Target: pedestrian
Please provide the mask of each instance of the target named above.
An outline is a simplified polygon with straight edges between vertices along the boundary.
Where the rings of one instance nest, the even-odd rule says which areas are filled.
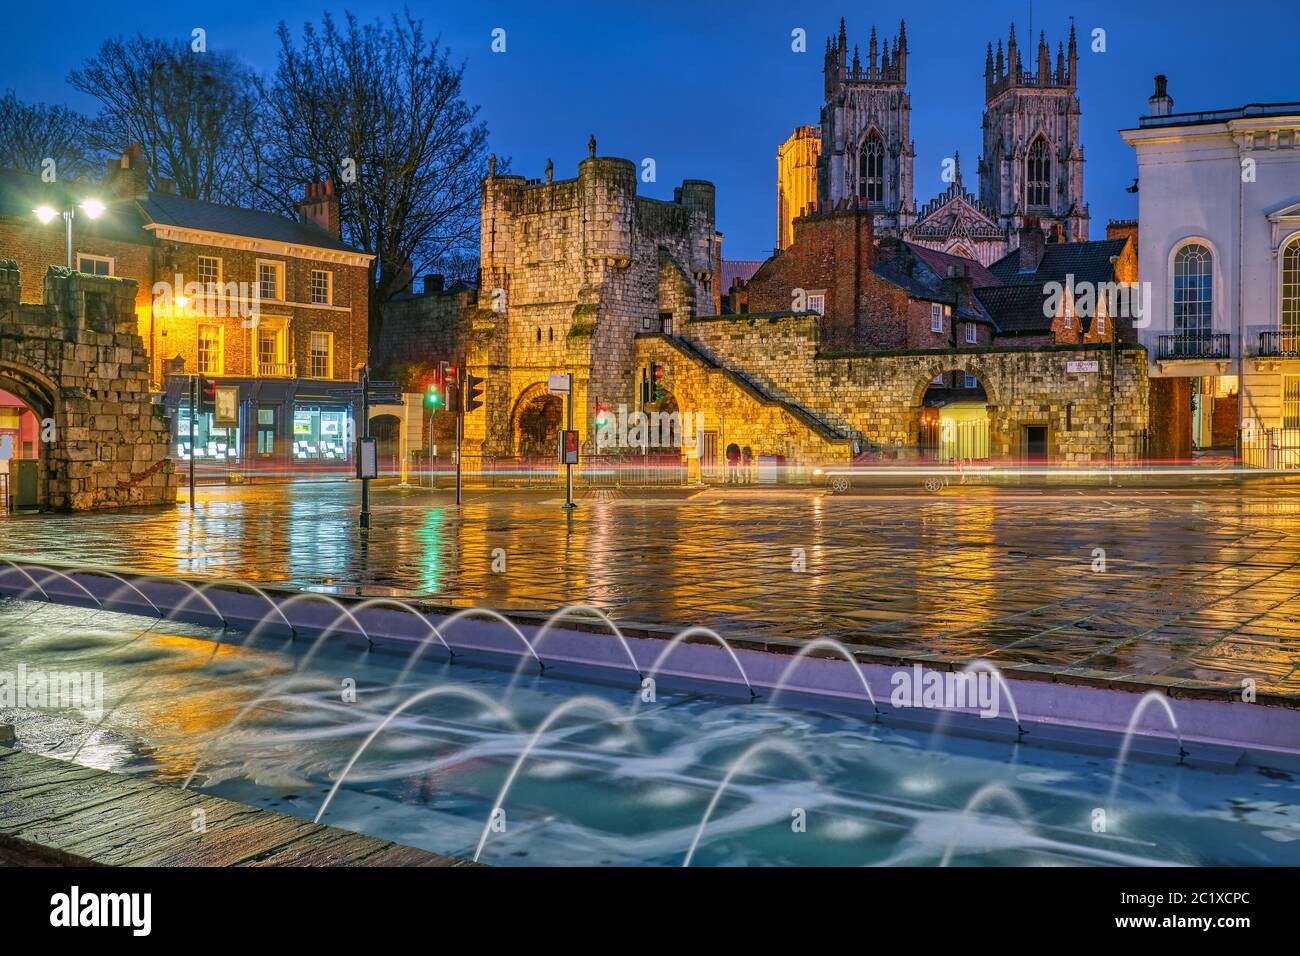
[[[739,479],[740,448],[734,442],[727,446],[726,452],[727,466],[727,483],[736,483]]]
[[[750,446],[745,446],[742,450],[742,479],[744,483],[750,483],[754,480],[752,471],[753,465],[753,453]]]

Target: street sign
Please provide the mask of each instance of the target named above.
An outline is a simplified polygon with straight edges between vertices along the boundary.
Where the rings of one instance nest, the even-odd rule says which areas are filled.
[[[239,386],[216,386],[214,403],[213,407],[214,425],[218,427],[237,427],[239,423]]]
[[[571,391],[572,378],[571,374],[565,373],[550,373],[548,380],[548,391],[550,394],[563,395],[568,395]]]
[[[579,445],[579,434],[577,430],[562,430],[559,434],[559,444],[560,464],[573,465],[578,463]]]
[[[359,440],[357,444],[358,453],[357,466],[358,470],[357,477],[363,479],[378,478],[377,445],[377,439],[372,437],[366,437]]]
[[[1099,371],[1099,362],[1096,360],[1088,361],[1071,361],[1067,362],[1067,373],[1091,373]]]

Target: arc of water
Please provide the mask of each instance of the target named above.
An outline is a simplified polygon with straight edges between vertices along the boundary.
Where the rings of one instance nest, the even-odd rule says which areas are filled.
[[[1112,805],[1116,797],[1123,769],[1130,751],[1132,741],[1137,725],[1143,714],[1152,704],[1158,704],[1163,710],[1177,738],[1180,763],[1188,755],[1183,746],[1180,729],[1170,701],[1162,692],[1155,690],[1144,693],[1135,706],[1128,722],[1112,779],[1107,801],[1108,805]]]
[[[533,637],[533,648],[540,647],[544,639],[559,622],[579,612],[589,613],[596,616],[611,629],[623,648],[633,670],[640,680],[643,676],[640,667],[626,638],[616,623],[603,610],[588,604],[573,604],[560,609],[553,613]]]
[[[507,796],[524,763],[546,731],[565,715],[574,710],[585,707],[608,713],[613,721],[627,721],[628,715],[603,699],[591,696],[580,696],[561,703],[542,721],[513,765],[495,801],[483,828],[473,859],[476,863],[489,837],[496,810],[503,807]],[[639,737],[629,727],[629,731],[639,742]]]
[[[450,632],[450,626],[465,618],[476,616],[486,617],[505,625],[519,640],[523,644],[539,666],[539,673],[544,672],[545,666],[532,644],[517,626],[502,614],[494,610],[487,608],[470,607],[462,609],[452,614],[442,621],[441,631],[445,634]],[[423,642],[414,653],[419,654],[423,649]]]
[[[393,709],[356,749],[328,793],[313,821],[319,823],[332,800],[354,766],[369,746],[389,725],[393,720],[410,707],[425,700],[438,696],[458,696],[478,703],[518,728],[517,724],[508,710],[481,692],[471,688],[452,685],[443,685],[417,692]]]
[[[3,563],[8,565],[21,574],[30,582],[30,587],[21,593],[21,598],[26,599],[32,588],[39,590],[44,600],[48,603],[54,603],[46,591],[32,576],[26,569],[10,559],[0,559]]]
[[[845,659],[853,668],[876,714],[881,713],[860,665],[846,646],[834,638],[818,638],[800,648],[780,675],[769,702],[774,707],[790,676],[797,666],[809,655],[816,650],[824,648],[833,650]]]
[[[136,577],[140,581],[157,581],[173,586],[181,586],[188,589],[189,593],[177,606],[169,610],[165,615],[168,620],[173,620],[187,608],[196,597],[201,599],[213,616],[221,622],[223,629],[229,628],[229,622],[226,618],[210,599],[192,583],[180,577],[168,577],[160,575],[147,574]]]
[[[947,845],[939,866],[947,867],[956,849],[956,845],[976,808],[995,798],[1001,799],[1020,815],[1020,823],[1031,823],[1029,810],[1022,799],[1013,791],[1000,782],[993,782],[980,787],[966,803],[958,819],[954,832]]]
[[[973,673],[977,671],[983,671],[991,674],[997,681],[1000,688],[1006,696],[1020,736],[1024,736],[1026,732],[1022,726],[1015,700],[1008,683],[996,666],[984,659],[979,659],[969,662],[963,669],[963,673]]]
[[[689,867],[708,823],[715,809],[734,778],[755,756],[766,751],[778,751],[794,760],[806,769],[810,776],[814,776],[813,770],[801,753],[791,744],[780,739],[760,741],[750,746],[734,761],[715,790],[697,828],[682,864],[683,868]]]
[[[368,646],[373,646],[374,642],[367,631],[350,610],[335,598],[315,592],[300,592],[287,599],[279,608],[281,616],[287,620],[287,609],[297,603],[311,600],[320,601],[332,605],[337,612],[313,643],[296,669],[301,672],[312,659],[325,639],[334,634],[340,620],[346,617],[366,641]],[[253,639],[264,625],[266,621],[261,621],[252,631],[245,646],[251,645]]]
[[[247,703],[230,721],[211,736],[198,757],[193,768],[183,783],[181,789],[187,789],[213,745],[230,731],[254,708],[260,704],[272,699],[297,699],[307,703],[315,703],[309,698],[304,698],[294,694],[278,695],[274,693],[286,687],[309,683],[318,689],[327,688],[333,689],[337,686],[332,682],[324,679],[295,674],[275,682],[271,687]]]
[[[354,614],[358,615],[367,608],[375,606],[381,606],[394,607],[407,612],[412,615],[426,627],[426,636],[421,640],[421,644],[427,643],[431,639],[436,637],[448,652],[450,658],[454,659],[455,653],[440,632],[426,616],[422,614],[409,604],[392,598],[376,597],[365,601],[355,607]],[[399,674],[398,683],[404,681],[412,662],[412,656],[408,655],[408,663]]]
[[[752,699],[758,697],[742,664],[729,643],[716,632],[706,627],[692,626],[675,635],[657,657],[645,676],[653,679],[658,673],[663,663],[682,641],[697,634],[705,636],[717,643],[727,652],[747,687]],[[640,697],[636,702],[639,706]]]
[[[210,581],[206,581],[198,585],[199,592],[206,595],[207,590],[214,588],[233,585],[241,589],[248,589],[263,599],[278,614],[285,625],[296,636],[297,630],[284,614],[280,607],[264,590],[252,583],[241,579],[229,578],[222,578]]]
[[[78,581],[62,571],[42,565],[29,564],[28,566],[36,570],[57,576],[68,583],[75,586],[92,601],[95,603],[100,610],[104,610],[104,605],[102,601],[82,584]]]
[[[163,618],[163,613],[154,602],[138,587],[117,573],[104,569],[95,568],[86,569],[84,573],[106,576],[119,582],[119,587],[108,595],[108,600],[114,600],[123,587],[130,588],[150,606],[159,618]]]

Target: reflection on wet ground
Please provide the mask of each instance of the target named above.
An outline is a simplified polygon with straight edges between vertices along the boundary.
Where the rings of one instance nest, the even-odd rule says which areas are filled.
[[[368,539],[356,530],[357,488],[348,484],[203,489],[196,516],[183,506],[173,511],[0,519],[0,553],[165,573],[201,574],[309,586],[384,589],[451,602],[549,611],[573,603],[594,603],[620,621],[707,626],[734,637],[807,639],[823,635],[900,654],[961,661],[983,656],[997,663],[1080,678],[1131,679],[1157,684],[1237,688],[1250,677],[1260,692],[1300,697],[1300,496],[1276,491],[1233,488],[1182,493],[1109,491],[921,496],[897,493],[841,498],[800,491],[708,493],[689,498],[590,497],[567,516],[553,497],[472,493],[460,511],[444,496],[417,489],[377,488]]]

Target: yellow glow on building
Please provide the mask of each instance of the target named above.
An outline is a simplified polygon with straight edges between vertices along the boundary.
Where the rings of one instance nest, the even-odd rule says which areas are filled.
[[[800,126],[778,149],[778,219],[777,248],[786,249],[793,241],[793,220],[802,214],[804,208],[817,203],[817,161],[820,154],[820,130],[814,126]]]

